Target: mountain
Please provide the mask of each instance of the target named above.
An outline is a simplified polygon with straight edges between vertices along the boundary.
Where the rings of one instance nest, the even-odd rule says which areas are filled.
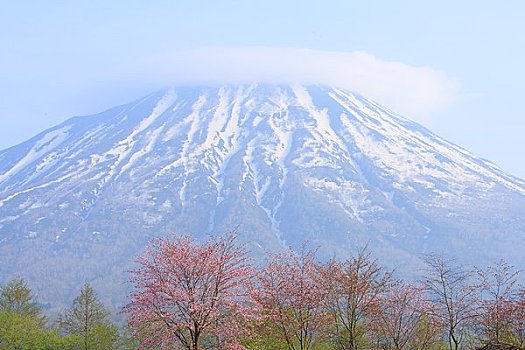
[[[525,182],[503,172],[496,166],[435,135],[423,127],[400,116],[363,97],[345,90],[326,86],[279,86],[254,84],[238,86],[177,88],[155,93],[128,104],[116,107],[97,115],[73,118],[21,144],[0,152],[0,278],[4,281],[15,275],[22,275],[30,281],[42,300],[59,306],[70,300],[84,280],[93,283],[109,303],[119,305],[128,286],[124,283],[131,259],[143,250],[148,240],[175,231],[200,236],[237,227],[243,240],[248,241],[255,256],[287,246],[298,247],[305,241],[320,248],[320,255],[347,257],[358,247],[368,244],[379,260],[406,273],[420,266],[420,254],[431,251],[446,252],[470,263],[483,264],[502,257],[519,266],[525,266]]]

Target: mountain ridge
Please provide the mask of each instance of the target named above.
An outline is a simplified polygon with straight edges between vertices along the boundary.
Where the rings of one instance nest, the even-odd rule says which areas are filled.
[[[467,262],[484,262],[504,253],[511,263],[524,265],[525,235],[525,182],[505,173],[496,166],[441,138],[420,125],[400,116],[357,94],[330,86],[274,85],[251,84],[216,87],[186,87],[163,90],[92,116],[75,117],[43,132],[22,144],[0,151],[0,251],[3,277],[18,273],[36,281],[39,273],[57,281],[65,289],[57,294],[51,287],[41,286],[36,289],[48,300],[62,300],[73,293],[74,281],[89,279],[109,294],[114,304],[121,302],[124,287],[116,285],[118,280],[125,280],[124,268],[150,239],[175,231],[201,236],[210,233],[224,231],[240,225],[242,239],[250,243],[254,251],[276,251],[287,245],[297,247],[306,240],[320,247],[321,255],[346,257],[356,246],[368,243],[387,264],[403,263],[408,270],[419,266],[419,254],[431,251],[453,251]],[[27,249],[34,255],[15,259],[16,254]]]

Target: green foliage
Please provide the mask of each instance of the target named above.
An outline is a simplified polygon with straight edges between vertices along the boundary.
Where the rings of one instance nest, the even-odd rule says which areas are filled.
[[[433,320],[429,314],[425,314],[418,322],[413,336],[409,343],[411,349],[416,350],[438,350],[447,348],[448,346],[446,343],[441,341],[442,333],[440,327]]]
[[[288,348],[286,342],[281,339],[270,334],[257,334],[257,335],[243,341],[242,344],[249,350],[279,350]]]
[[[23,279],[19,278],[15,278],[10,282],[0,288],[0,312],[14,313],[23,316],[27,316],[35,319],[39,319],[43,323],[43,318],[41,314],[41,310],[36,302],[31,290]]]
[[[119,340],[117,327],[109,322],[99,323],[94,324],[87,334],[85,343],[89,346],[85,349],[96,350],[106,350],[115,347]]]
[[[120,341],[117,327],[108,320],[109,314],[98,300],[91,286],[86,284],[79,295],[75,300],[72,307],[58,320],[62,330],[46,329],[44,325],[44,319],[30,289],[22,279],[17,278],[0,288],[0,350],[117,350],[115,349],[130,350],[135,348],[133,340],[124,337],[125,341]]]
[[[334,348],[341,349],[351,349],[351,345],[356,349],[363,349],[371,346],[375,339],[371,339],[372,336],[368,334],[369,332],[364,328],[360,322],[355,322],[353,331],[353,335],[351,335],[348,329],[343,325],[334,323],[330,325],[328,332],[336,345]]]
[[[122,350],[132,350],[136,349],[139,343],[138,339],[133,336],[130,330],[126,326],[122,331],[119,337],[118,343],[116,347],[117,349]]]
[[[276,337],[269,335],[263,336],[259,335],[245,340],[241,343],[246,349],[251,350],[278,350],[287,349],[288,345],[284,342]],[[318,340],[311,349],[318,350],[335,350],[336,346],[327,340]],[[295,348],[298,348],[298,344],[295,344]]]
[[[40,319],[33,317],[12,312],[0,312],[0,350],[12,350],[16,349],[25,350],[77,350],[80,343],[78,338],[73,336],[62,337],[57,330],[47,330],[42,327]]]
[[[17,278],[0,288],[0,350],[16,349],[45,350],[49,349],[66,350],[70,349],[74,350],[76,342],[73,337],[61,337],[58,331],[44,329],[44,319],[31,291],[23,279]]]
[[[109,313],[99,301],[93,289],[89,284],[85,284],[81,291],[79,296],[74,299],[72,307],[65,312],[59,319],[57,323],[62,331],[68,335],[73,335],[81,339],[82,344],[81,348],[85,350],[101,350],[112,349],[117,346],[118,340],[118,330],[116,326],[109,321]]]
[[[249,350],[281,350],[290,348],[289,344],[285,341],[280,333],[277,321],[268,319],[264,321],[253,325],[254,332],[251,337],[245,339],[241,342],[244,347]],[[313,350],[335,350],[337,347],[329,338],[323,335],[319,334],[319,336],[315,337],[315,342],[312,347]],[[297,340],[292,340],[292,349],[299,349],[300,347]]]

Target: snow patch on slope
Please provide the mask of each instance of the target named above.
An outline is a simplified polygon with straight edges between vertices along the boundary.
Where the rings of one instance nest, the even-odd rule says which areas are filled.
[[[68,132],[72,127],[69,125],[56,130],[51,131],[47,133],[40,139],[36,143],[27,153],[26,155],[19,160],[16,164],[3,174],[0,174],[0,183],[4,182],[7,179],[35,161],[40,159],[43,156],[50,152],[64,142],[68,136]]]
[[[174,103],[177,97],[174,90],[170,89],[159,101],[149,116],[143,119],[133,131],[125,139],[121,141],[113,148],[106,152],[107,155],[116,155],[117,158],[110,168],[105,178],[105,182],[111,180],[115,175],[118,176],[136,161],[137,157],[130,157],[127,163],[123,162],[129,157],[133,150],[133,147],[137,141],[135,137],[146,130],[148,128]],[[117,173],[118,166],[121,166],[121,170]],[[138,156],[139,158],[141,156],[140,152]]]

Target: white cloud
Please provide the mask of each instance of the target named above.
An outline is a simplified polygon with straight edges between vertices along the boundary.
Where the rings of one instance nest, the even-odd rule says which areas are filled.
[[[459,84],[456,80],[435,69],[410,65],[399,62],[381,60],[369,53],[361,51],[351,52],[322,51],[306,49],[266,47],[229,47],[225,48],[207,48],[188,50],[153,58],[138,68],[147,79],[153,79],[164,84],[181,83],[192,83],[213,84],[258,82],[273,83],[321,83],[335,85],[351,89],[413,119],[424,120],[430,117],[432,113],[445,108],[457,98]]]

